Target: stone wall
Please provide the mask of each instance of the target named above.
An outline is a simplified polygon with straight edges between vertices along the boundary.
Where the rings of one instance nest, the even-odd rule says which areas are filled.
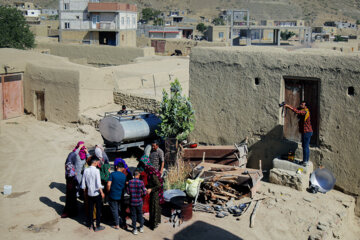
[[[284,99],[284,76],[312,78],[319,79],[320,86],[319,93],[319,144],[312,148],[310,159],[316,166],[323,165],[332,171],[337,179],[337,187],[356,196],[360,196],[360,163],[359,159],[360,129],[358,122],[360,115],[360,56],[356,54],[346,54],[334,51],[312,50],[293,51],[289,52],[283,49],[277,48],[247,47],[235,47],[231,48],[194,48],[190,58],[190,95],[196,114],[196,122],[195,129],[192,135],[197,141],[214,144],[231,144],[242,141],[248,135],[250,144],[249,167],[258,167],[258,160],[262,160],[264,169],[270,169],[272,165],[272,159],[281,154],[287,153],[294,146],[294,142],[284,140],[281,112],[277,104]],[[360,201],[357,200],[357,213],[360,214]],[[350,86],[354,91],[353,95],[348,93]]]
[[[132,95],[119,92],[115,92],[113,93],[114,99],[114,103],[121,105],[126,105],[128,109],[143,110],[149,112],[158,112],[159,106],[160,103],[158,102],[154,99],[144,98],[137,96]]]

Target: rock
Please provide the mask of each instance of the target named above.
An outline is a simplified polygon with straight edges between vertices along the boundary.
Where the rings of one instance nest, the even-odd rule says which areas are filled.
[[[313,172],[313,165],[311,161],[310,161],[308,166],[306,166],[306,167],[300,164],[297,164],[293,162],[287,161],[289,160],[284,160],[276,158],[274,159],[273,160],[273,167],[276,168],[289,171],[296,172],[299,168],[303,169],[302,174],[311,174],[309,173]]]
[[[315,235],[310,235],[308,239],[309,240],[321,240],[321,236],[317,234]]]
[[[338,216],[341,220],[343,220],[346,214],[345,212],[340,212],[335,214]]]
[[[300,191],[305,191],[308,186],[309,182],[309,175],[305,174],[296,174],[295,172],[276,168],[274,168],[270,170],[269,182],[276,184],[290,187]]]
[[[90,133],[90,132],[95,128],[89,125],[79,125],[77,130],[81,133],[83,134],[87,134],[86,135]]]
[[[331,233],[333,233],[333,237],[337,239],[340,239],[340,236],[338,232],[334,231]]]
[[[317,227],[318,230],[325,231],[327,230],[327,227],[323,225],[318,224]]]
[[[304,197],[303,200],[307,202],[311,202],[310,203],[315,200],[314,199],[314,198],[307,196],[308,197]]]
[[[318,224],[319,225],[325,226],[325,227],[329,225],[327,223],[323,221],[319,221]]]

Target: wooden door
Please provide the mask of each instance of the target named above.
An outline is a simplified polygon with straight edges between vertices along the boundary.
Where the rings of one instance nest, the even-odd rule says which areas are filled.
[[[151,40],[151,47],[154,47],[155,48],[155,52],[158,53],[164,53],[165,51],[165,47],[166,41],[164,40]]]
[[[6,119],[17,117],[22,115],[24,111],[23,96],[23,91],[22,74],[8,74],[10,75],[6,75],[2,76],[2,85],[3,107],[3,118]]]
[[[310,112],[311,123],[313,131],[313,135],[310,143],[316,145],[318,144],[319,128],[319,81],[314,79],[285,79],[285,102],[290,105],[298,108],[302,100],[306,102]],[[300,142],[301,140],[301,135],[299,131],[299,121],[298,116],[288,109],[285,116],[284,123],[284,137],[289,140]]]
[[[41,121],[44,121],[45,119],[45,95],[43,91],[38,91],[34,94],[36,94],[36,118]]]
[[[299,132],[298,118],[296,114],[294,114],[291,110],[287,109],[284,109],[285,113],[284,126],[284,136],[286,139],[298,142],[301,141],[301,135]],[[298,107],[300,103],[302,96],[302,87],[300,83],[295,81],[294,82],[290,81],[286,81],[285,84],[285,103],[295,107]]]

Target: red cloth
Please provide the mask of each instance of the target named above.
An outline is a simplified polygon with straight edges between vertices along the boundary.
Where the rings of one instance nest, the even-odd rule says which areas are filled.
[[[151,195],[147,194],[143,197],[143,213],[148,213],[149,211],[149,204],[150,196]],[[140,175],[140,179],[143,181],[145,186],[148,184],[148,180],[147,175],[145,171],[142,171]]]
[[[297,109],[293,107],[290,106],[289,108],[298,115],[300,115],[299,118],[299,132],[302,133],[313,132],[313,130],[311,124],[310,117],[310,113],[308,108],[302,109]]]

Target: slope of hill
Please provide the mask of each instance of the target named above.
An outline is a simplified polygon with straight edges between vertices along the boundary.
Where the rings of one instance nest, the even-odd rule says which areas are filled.
[[[187,11],[189,16],[196,17],[203,16],[207,18],[217,17],[221,9],[249,9],[251,18],[256,20],[267,19],[304,19],[315,25],[323,23],[324,21],[335,20],[349,21],[360,20],[360,0],[344,0],[340,1],[336,0],[105,0],[110,1],[133,3],[137,4],[140,10],[146,7],[150,7],[164,11],[179,9]],[[29,0],[36,3],[39,7],[46,8],[58,8],[58,0]],[[10,3],[16,0],[0,0],[0,3]]]

